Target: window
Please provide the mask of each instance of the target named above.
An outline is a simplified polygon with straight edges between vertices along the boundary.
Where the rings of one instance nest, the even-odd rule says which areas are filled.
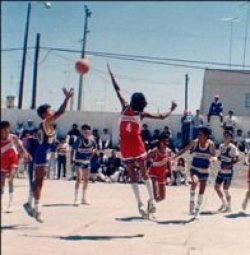
[[[245,106],[246,108],[250,108],[250,93],[246,93],[245,96]]]

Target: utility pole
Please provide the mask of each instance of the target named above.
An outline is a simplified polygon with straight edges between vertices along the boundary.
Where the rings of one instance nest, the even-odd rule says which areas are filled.
[[[247,44],[248,32],[248,28],[250,13],[250,1],[247,2],[248,6],[246,18],[246,22],[245,33],[244,42],[243,57],[243,70],[245,67],[245,60],[246,52]]]
[[[189,77],[187,73],[185,76],[185,108],[187,111],[188,107],[188,87]]]
[[[23,51],[22,62],[21,71],[20,84],[19,91],[18,104],[18,108],[21,109],[22,109],[23,96],[24,82],[25,69],[26,63],[26,58],[27,48],[28,40],[29,26],[30,20],[31,6],[31,2],[29,2],[28,5],[27,14],[25,30],[24,42]]]
[[[85,10],[85,14],[84,29],[83,40],[82,49],[81,58],[84,58],[85,56],[85,50],[86,46],[87,34],[89,32],[88,27],[88,18],[92,17],[91,16],[91,13],[88,8],[87,5],[84,5]],[[83,82],[83,75],[80,75],[79,82],[78,100],[78,108],[77,106],[78,111],[81,111],[82,109],[82,100]]]
[[[40,44],[40,33],[37,33],[36,37],[36,41],[35,54],[34,58],[33,75],[33,83],[32,98],[32,102],[31,109],[35,109],[36,107],[36,103],[37,87],[37,79],[38,63],[39,56]]]

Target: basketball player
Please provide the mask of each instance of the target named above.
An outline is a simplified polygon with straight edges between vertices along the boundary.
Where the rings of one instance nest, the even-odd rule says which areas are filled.
[[[232,143],[233,135],[232,131],[227,130],[223,132],[224,143],[220,145],[220,154],[218,158],[221,162],[221,168],[218,173],[217,176],[215,183],[215,189],[222,203],[220,208],[217,210],[220,212],[230,212],[231,210],[231,197],[229,191],[233,175],[233,165],[237,163],[239,160],[239,153],[236,146]],[[226,200],[224,198],[223,194],[221,190],[221,186],[223,183],[223,189]]]
[[[77,175],[75,186],[75,195],[74,204],[75,206],[79,206],[78,196],[78,192],[81,181],[83,180],[83,184],[82,197],[81,204],[85,204],[87,205],[89,204],[87,200],[86,199],[86,194],[89,180],[90,164],[91,159],[95,152],[97,146],[94,140],[95,139],[91,139],[91,128],[88,124],[84,124],[81,129],[82,129],[82,135],[78,138],[73,146],[73,155],[72,162],[74,162],[76,167]]]
[[[73,95],[73,89],[67,90],[64,87],[63,92],[65,96],[65,99],[57,112],[52,111],[51,106],[47,104],[42,105],[38,107],[37,112],[42,121],[38,129],[37,133],[38,143],[36,149],[34,160],[34,168],[35,174],[34,178],[35,178],[33,187],[34,189],[34,193],[35,205],[34,209],[30,207],[29,203],[24,204],[24,207],[29,216],[33,216],[38,222],[42,223],[43,221],[41,215],[40,202],[41,194],[44,178],[46,174],[48,164],[47,163],[47,155],[50,150],[51,145],[55,139],[55,131],[53,125],[56,120],[63,115],[67,107],[69,100]]]
[[[171,106],[170,111],[165,113],[153,114],[144,112],[144,108],[148,105],[145,96],[139,92],[133,93],[129,104],[121,94],[120,88],[116,81],[114,76],[108,64],[108,70],[111,77],[112,83],[118,98],[119,98],[122,108],[120,119],[120,145],[121,155],[131,179],[132,187],[138,206],[139,213],[144,217],[147,217],[148,214],[155,213],[156,210],[153,192],[152,183],[149,177],[148,171],[146,165],[146,151],[141,135],[141,120],[146,118],[155,119],[160,119],[162,120],[166,118],[173,112],[177,105],[173,101]],[[138,167],[146,185],[149,197],[148,202],[148,208],[147,213],[142,202],[139,190],[138,183],[138,176],[134,169]]]
[[[250,199],[250,153],[249,151],[248,158],[248,164],[249,162],[248,167],[248,192],[247,190],[246,195],[242,205],[242,209],[245,210],[247,209],[247,206]]]
[[[24,147],[20,139],[15,135],[10,133],[10,123],[7,121],[0,121],[1,145],[1,199],[1,206],[2,204],[2,196],[4,192],[4,189],[6,177],[8,177],[9,187],[9,202],[7,212],[12,212],[13,210],[12,206],[13,200],[14,187],[14,183],[13,183],[16,172],[18,168],[19,158],[18,152],[20,152],[20,156],[23,156],[26,161],[30,160],[30,156]]]
[[[210,161],[212,157],[215,157],[215,146],[213,142],[209,138],[210,133],[209,129],[205,127],[201,127],[199,130],[198,137],[197,139],[193,141],[179,152],[174,158],[178,157],[187,151],[193,151],[193,157],[190,170],[191,179],[190,200],[190,206],[189,210],[191,215],[194,215],[194,218],[199,218],[202,203],[204,194],[206,187],[209,175],[209,171]],[[195,208],[195,191],[199,183],[199,193],[197,202],[197,206]]]
[[[151,178],[153,185],[154,199],[155,197],[156,202],[159,202],[165,199],[166,190],[165,185],[166,187],[166,176],[167,164],[171,165],[170,155],[171,157],[171,150],[167,148],[168,142],[168,137],[165,135],[161,135],[158,142],[157,147],[148,152],[148,154],[147,158],[152,161],[152,164],[149,170],[149,175]]]

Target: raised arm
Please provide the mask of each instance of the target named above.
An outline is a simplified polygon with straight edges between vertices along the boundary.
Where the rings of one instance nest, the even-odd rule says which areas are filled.
[[[51,124],[64,114],[64,113],[66,109],[70,98],[73,96],[74,92],[73,88],[72,88],[68,91],[67,89],[63,88],[63,92],[65,96],[65,98],[62,104],[59,108],[53,115],[46,119],[46,124],[50,125]]]
[[[107,66],[109,73],[111,77],[112,83],[118,98],[119,99],[123,109],[128,105],[128,103],[125,98],[121,95],[120,88],[116,81],[112,72],[108,63]]]
[[[194,140],[184,148],[179,151],[173,158],[174,159],[175,159],[183,154],[187,151],[192,149],[195,145],[195,140]]]
[[[142,114],[142,118],[158,119],[161,119],[162,120],[170,116],[173,111],[174,111],[177,106],[178,105],[174,102],[171,102],[171,107],[169,111],[165,113],[159,113],[155,114],[144,112]]]

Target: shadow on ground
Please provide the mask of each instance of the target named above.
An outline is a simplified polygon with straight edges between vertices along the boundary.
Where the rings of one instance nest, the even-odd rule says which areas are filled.
[[[184,225],[190,223],[194,221],[194,218],[191,218],[187,220],[175,220],[161,221],[157,221],[158,224],[167,225],[172,225],[170,224],[177,225]]]
[[[117,221],[127,222],[138,221],[144,221],[146,220],[141,217],[137,217],[139,216],[135,217],[128,217],[120,218],[116,218]]]
[[[223,216],[230,219],[242,218],[249,217],[250,217],[250,214],[247,214],[243,212],[238,212],[240,213],[236,213]]]
[[[43,207],[73,207],[73,204],[43,204]]]
[[[10,230],[34,230],[39,228],[36,227],[29,227],[28,225],[24,224],[15,224],[11,225],[1,226],[1,231]]]
[[[129,235],[111,236],[84,236],[78,235],[60,236],[55,236],[37,235],[25,235],[23,236],[29,237],[48,238],[52,238],[64,240],[69,241],[108,241],[118,239],[128,239],[139,238],[143,238],[144,236],[144,234],[138,234],[134,235]]]

